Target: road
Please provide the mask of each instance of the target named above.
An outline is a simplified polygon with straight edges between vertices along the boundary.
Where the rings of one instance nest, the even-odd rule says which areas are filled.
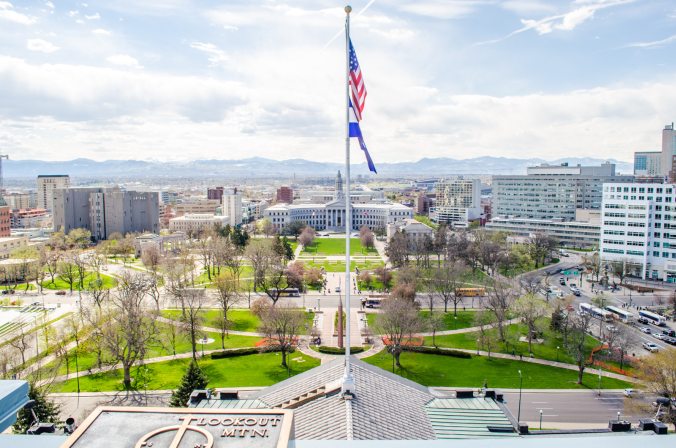
[[[595,391],[523,391],[521,402],[521,421],[528,422],[531,426],[539,424],[540,410],[542,410],[543,428],[557,428],[564,427],[572,423],[579,424],[588,424],[592,427],[607,427],[608,421],[617,418],[617,412],[621,413],[621,418],[636,422],[641,418],[651,417],[646,414],[640,414],[632,401],[641,399],[635,398],[625,398],[622,392],[615,392],[603,391],[600,397]],[[519,392],[505,392],[504,397],[508,408],[515,418],[518,414]],[[650,398],[643,399],[650,402]]]

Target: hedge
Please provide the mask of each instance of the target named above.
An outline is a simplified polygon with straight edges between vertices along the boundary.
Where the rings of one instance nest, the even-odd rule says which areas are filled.
[[[401,346],[404,351],[418,352],[421,353],[442,355],[445,356],[450,356],[460,358],[470,359],[472,356],[471,354],[463,351],[451,349],[442,348],[425,346]]]
[[[319,352],[329,354],[345,354],[345,348],[334,347],[328,346],[319,346],[318,349]],[[351,354],[359,353],[364,351],[364,348],[360,346],[352,347],[350,349]]]
[[[268,352],[281,351],[276,348],[266,348],[263,350],[253,347],[247,347],[245,348],[241,348],[229,350],[219,351],[221,352],[215,352],[210,355],[212,359],[220,359],[234,357],[256,354],[263,352]]]

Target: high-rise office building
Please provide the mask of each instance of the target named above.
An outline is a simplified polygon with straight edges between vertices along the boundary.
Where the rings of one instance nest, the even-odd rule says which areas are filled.
[[[661,168],[662,164],[662,153],[658,151],[642,151],[634,153],[634,175],[640,177],[653,177],[662,176],[662,172]]]
[[[224,189],[224,187],[220,186],[219,187],[209,188],[207,190],[207,199],[212,200],[218,200],[220,204],[222,200]]]
[[[45,209],[49,211],[53,211],[54,190],[61,188],[68,188],[70,185],[70,179],[68,175],[38,175],[37,180],[37,208]]]
[[[665,126],[662,132],[662,147],[661,170],[661,175],[669,178],[669,182],[676,182],[676,174],[674,170],[674,160],[676,157],[676,131],[674,128],[674,123]]]
[[[528,167],[526,175],[502,175],[493,177],[493,203],[492,210],[493,216],[511,216],[547,220],[554,219],[571,221],[575,219],[576,209],[585,209],[600,210],[602,201],[602,188],[604,183],[633,181],[633,176],[615,175],[615,164],[605,163],[599,166],[590,166],[548,165],[544,164],[536,167]]]
[[[479,219],[481,215],[481,184],[479,179],[460,179],[448,179],[440,180],[436,185],[436,205],[431,213],[431,218],[438,223],[444,223],[456,227],[467,227],[471,221]]]
[[[228,223],[232,226],[240,225],[243,219],[242,200],[242,194],[236,188],[224,190],[223,197],[223,203],[222,214],[228,217]]]
[[[284,203],[289,204],[293,203],[293,196],[294,194],[293,189],[287,186],[282,186],[277,189],[276,194],[276,203]]]
[[[91,231],[93,240],[107,239],[112,233],[118,232],[124,234],[131,232],[159,232],[159,198],[157,192],[146,192],[124,191],[118,188],[105,188],[92,187],[88,188],[71,188],[55,190],[54,197],[53,221],[55,230],[62,230],[66,233],[75,228],[84,228]]]

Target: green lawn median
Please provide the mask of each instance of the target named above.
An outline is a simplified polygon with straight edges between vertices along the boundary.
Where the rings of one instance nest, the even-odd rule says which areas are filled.
[[[403,352],[401,356],[402,369],[395,368],[393,372],[425,386],[452,387],[482,387],[486,381],[488,387],[509,388],[519,388],[519,369],[523,374],[523,389],[598,389],[598,375],[585,373],[582,386],[577,384],[577,371],[559,368],[515,360],[490,358],[483,356],[472,356],[471,360],[448,356],[410,352]],[[392,372],[392,358],[385,350],[362,360],[368,363]],[[601,384],[602,389],[623,389],[633,386],[629,382],[603,377]]]
[[[200,367],[209,379],[208,387],[249,387],[268,386],[286,379],[289,374],[296,375],[319,365],[319,360],[296,352],[289,355],[289,371],[281,365],[281,353],[275,352],[257,354],[213,360],[208,357],[198,360]],[[150,364],[132,369],[133,385],[134,390],[163,390],[176,389],[191,359],[181,359]],[[124,391],[122,384],[122,370],[118,369],[108,372],[84,376],[79,379],[81,391],[85,392]],[[50,392],[77,392],[77,384],[75,378],[55,385]],[[143,373],[147,368],[147,374]]]

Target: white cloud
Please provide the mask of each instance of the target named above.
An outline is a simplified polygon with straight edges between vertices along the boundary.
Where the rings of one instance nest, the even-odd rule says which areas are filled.
[[[552,13],[556,9],[553,4],[544,2],[541,0],[508,0],[500,3],[499,6],[506,10],[512,11],[518,14]]]
[[[657,41],[639,42],[633,43],[626,45],[626,47],[635,48],[655,48],[662,47],[676,41],[676,35],[673,35],[666,38]]]
[[[85,15],[85,18],[88,20],[99,20],[101,17],[99,13],[96,13],[92,15]]]
[[[102,28],[98,28],[98,29],[91,30],[93,34],[101,36],[109,36],[112,34],[111,32],[107,30]]]
[[[27,43],[26,48],[31,51],[46,53],[52,53],[58,51],[59,47],[45,40],[35,38],[37,39],[28,39]]]
[[[114,65],[126,67],[137,68],[142,68],[137,59],[129,55],[125,54],[117,54],[106,57],[106,61]]]
[[[77,10],[71,10],[68,12],[68,16],[71,17],[75,17],[79,15],[79,11]]]
[[[453,19],[463,17],[475,11],[480,5],[494,3],[491,1],[483,0],[417,0],[403,3],[399,5],[399,9],[405,12],[428,17],[444,19]]]
[[[0,1],[0,20],[4,20],[23,25],[31,25],[37,22],[37,18],[15,11],[13,4],[7,1]]]
[[[229,61],[229,59],[226,53],[215,45],[211,43],[197,42],[190,43],[190,47],[199,51],[206,53],[211,67],[221,65]]]
[[[46,1],[45,4],[48,8],[53,9],[51,10],[55,9],[55,8],[54,4],[50,1]]]
[[[575,8],[566,13],[550,16],[540,19],[521,19],[522,27],[500,38],[481,42],[475,45],[480,45],[497,43],[516,35],[527,31],[534,30],[540,35],[548,34],[554,31],[571,31],[580,25],[594,17],[596,11],[611,7],[632,3],[636,0],[578,0],[573,3]]]

